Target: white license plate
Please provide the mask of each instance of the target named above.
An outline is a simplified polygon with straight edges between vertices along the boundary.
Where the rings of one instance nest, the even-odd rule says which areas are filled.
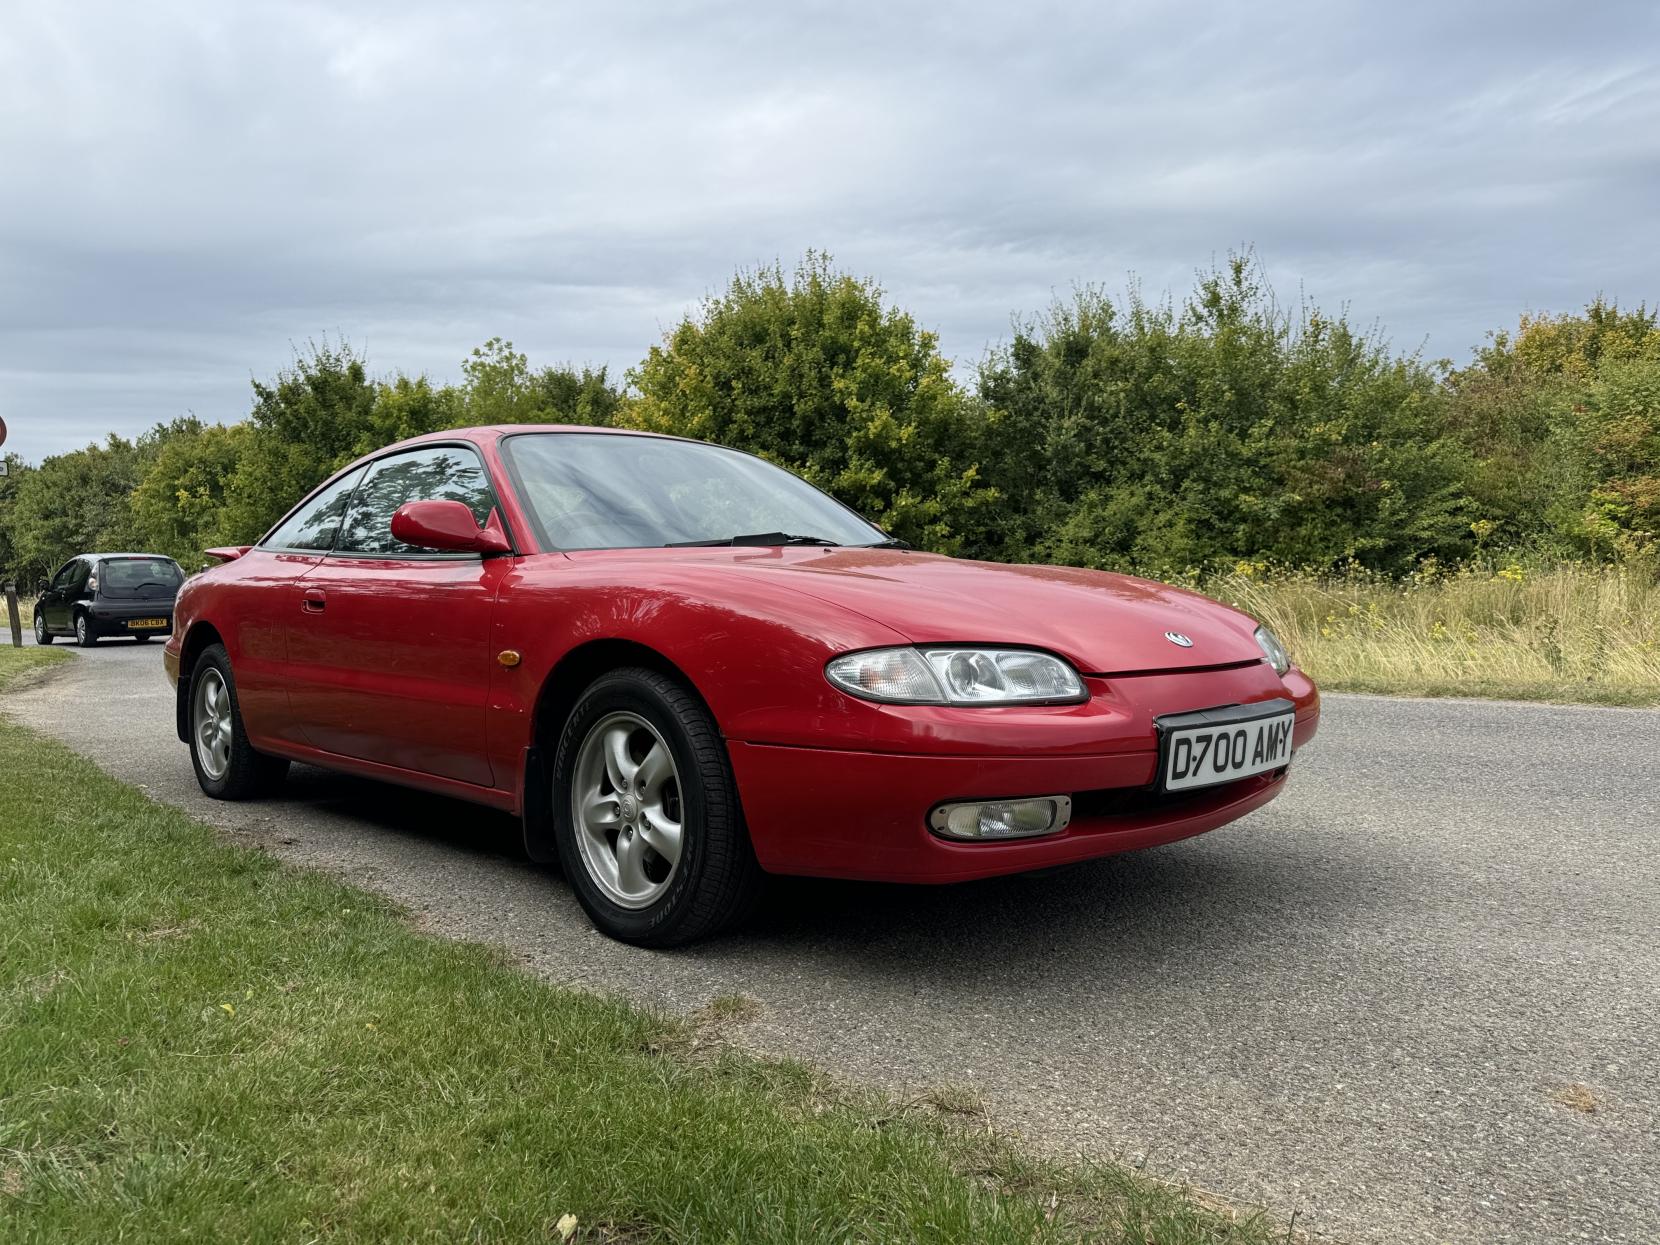
[[[1226,783],[1278,769],[1291,761],[1295,711],[1288,701],[1279,700],[1257,705],[1235,706],[1161,718],[1160,786],[1163,791],[1179,791]]]

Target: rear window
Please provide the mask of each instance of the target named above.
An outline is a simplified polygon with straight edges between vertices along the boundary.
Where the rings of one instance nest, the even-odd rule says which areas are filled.
[[[167,595],[177,590],[183,581],[182,571],[172,560],[163,558],[123,558],[103,561],[99,571],[99,587],[101,592],[110,596],[138,596]]]

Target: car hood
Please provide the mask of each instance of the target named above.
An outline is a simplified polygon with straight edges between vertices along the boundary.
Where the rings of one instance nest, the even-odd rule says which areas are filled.
[[[868,617],[915,643],[993,643],[1042,648],[1064,655],[1086,674],[1188,669],[1258,661],[1264,656],[1253,638],[1254,622],[1242,613],[1189,591],[1132,577],[1071,567],[993,564],[899,550],[797,547],[652,550],[651,560],[673,558],[683,570],[694,560],[705,575],[740,575],[753,584],[757,578]],[[1188,638],[1190,647],[1167,638],[1167,631]]]

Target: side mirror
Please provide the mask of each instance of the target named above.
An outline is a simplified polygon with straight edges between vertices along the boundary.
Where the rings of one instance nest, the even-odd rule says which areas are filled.
[[[42,579],[38,582],[36,595],[43,596],[49,591],[50,586],[47,580]]]
[[[404,544],[444,552],[478,553],[485,555],[511,552],[511,545],[501,528],[499,516],[493,511],[485,528],[479,528],[471,510],[462,502],[450,500],[427,500],[406,503],[394,513],[390,524],[393,537]]]

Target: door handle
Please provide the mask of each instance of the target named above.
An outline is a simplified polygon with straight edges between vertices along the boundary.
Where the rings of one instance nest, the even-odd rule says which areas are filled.
[[[322,612],[326,605],[326,595],[323,590],[316,588],[305,589],[303,607],[306,612]]]

